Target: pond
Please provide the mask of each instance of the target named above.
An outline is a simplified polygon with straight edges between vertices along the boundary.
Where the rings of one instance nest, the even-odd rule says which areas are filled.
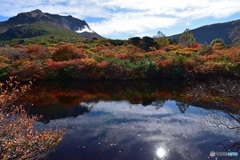
[[[190,85],[183,82],[147,81],[142,81],[120,82],[115,81],[107,82],[94,82],[78,81],[52,82],[36,82],[31,91],[21,98],[20,103],[24,103],[29,113],[34,114],[42,114],[43,116],[36,126],[41,128],[50,127],[66,128],[66,133],[62,142],[57,146],[56,150],[48,155],[46,159],[55,160],[63,160],[67,159],[76,160],[155,160],[163,159],[170,160],[189,160],[220,159],[239,159],[236,143],[240,142],[239,131],[233,128],[240,123],[235,120],[240,118],[238,109],[228,109],[224,110],[215,103],[203,99],[197,100],[188,95],[194,90],[194,85]],[[234,157],[221,156],[217,156],[218,152],[225,152],[232,153]],[[232,104],[235,102],[230,102],[227,104]]]

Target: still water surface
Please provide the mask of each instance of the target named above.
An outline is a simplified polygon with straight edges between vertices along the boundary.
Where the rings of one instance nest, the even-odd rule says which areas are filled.
[[[171,160],[200,160],[215,159],[240,159],[240,156],[234,157],[210,157],[210,151],[221,152],[237,151],[233,145],[240,141],[238,130],[229,129],[223,125],[218,126],[219,122],[223,122],[228,126],[236,126],[239,122],[232,120],[228,113],[223,112],[213,104],[200,103],[192,99],[187,99],[185,95],[191,92],[191,87],[183,83],[171,82],[141,82],[59,82],[43,83],[37,82],[33,88],[22,100],[26,105],[29,112],[43,115],[42,121],[37,124],[37,127],[44,127],[55,126],[67,128],[63,141],[59,145],[56,150],[48,155],[47,159],[54,160],[158,160],[162,159]],[[239,118],[239,114],[231,113],[235,117]]]

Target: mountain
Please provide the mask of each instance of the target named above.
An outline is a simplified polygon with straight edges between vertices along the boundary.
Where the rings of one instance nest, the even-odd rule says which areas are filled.
[[[45,35],[55,36],[56,35],[62,37],[70,36],[71,37],[95,38],[104,38],[92,30],[89,26],[84,20],[80,20],[71,16],[62,16],[55,14],[43,13],[42,11],[38,10],[33,10],[35,11],[20,13],[16,16],[11,18],[9,18],[9,20],[4,22],[0,22],[0,40],[9,40],[17,38],[28,38]]]
[[[204,44],[208,43],[207,44],[211,43],[212,40],[217,39],[223,39],[226,44],[230,44],[235,43],[236,40],[239,40],[240,34],[240,20],[236,20],[234,21],[222,23],[213,24],[204,26],[194,29],[191,30],[191,31],[194,35],[197,41],[198,42]],[[176,34],[178,35],[173,35],[168,38],[173,39],[174,39],[178,40],[181,35],[182,34]]]

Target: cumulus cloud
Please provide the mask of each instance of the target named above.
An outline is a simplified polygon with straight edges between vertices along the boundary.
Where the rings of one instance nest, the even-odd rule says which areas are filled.
[[[81,19],[96,18],[103,18],[103,20],[91,23],[90,25],[93,30],[104,36],[108,37],[114,34],[118,35],[120,34],[143,35],[155,30],[155,32],[164,28],[170,28],[182,24],[190,23],[194,20],[206,18],[225,18],[234,14],[240,13],[240,0],[200,0],[202,1],[182,0],[178,2],[174,0],[163,1],[143,0],[133,0],[129,1],[115,0],[80,0],[82,1],[74,0],[32,0],[27,2],[21,1],[16,2],[12,0],[1,0],[0,16],[13,16],[20,12],[30,11],[38,8],[46,12],[64,15],[71,15]]]
[[[114,14],[111,19],[108,19],[101,22],[95,23],[89,23],[92,28],[100,33],[104,33],[106,35],[114,34],[119,33],[128,33],[132,35],[138,35],[146,33],[148,31],[154,30],[158,28],[166,28],[170,26],[172,26],[177,23],[178,20],[176,18],[166,17],[161,17],[149,15],[144,15],[140,13],[131,13],[127,14],[123,13],[119,13],[121,14]]]

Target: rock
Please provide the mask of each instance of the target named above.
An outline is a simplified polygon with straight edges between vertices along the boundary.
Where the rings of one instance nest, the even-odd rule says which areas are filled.
[[[6,45],[4,43],[0,43],[0,47],[2,47],[6,48]]]
[[[24,44],[25,42],[25,40],[24,39],[20,39],[18,43],[19,44]]]

